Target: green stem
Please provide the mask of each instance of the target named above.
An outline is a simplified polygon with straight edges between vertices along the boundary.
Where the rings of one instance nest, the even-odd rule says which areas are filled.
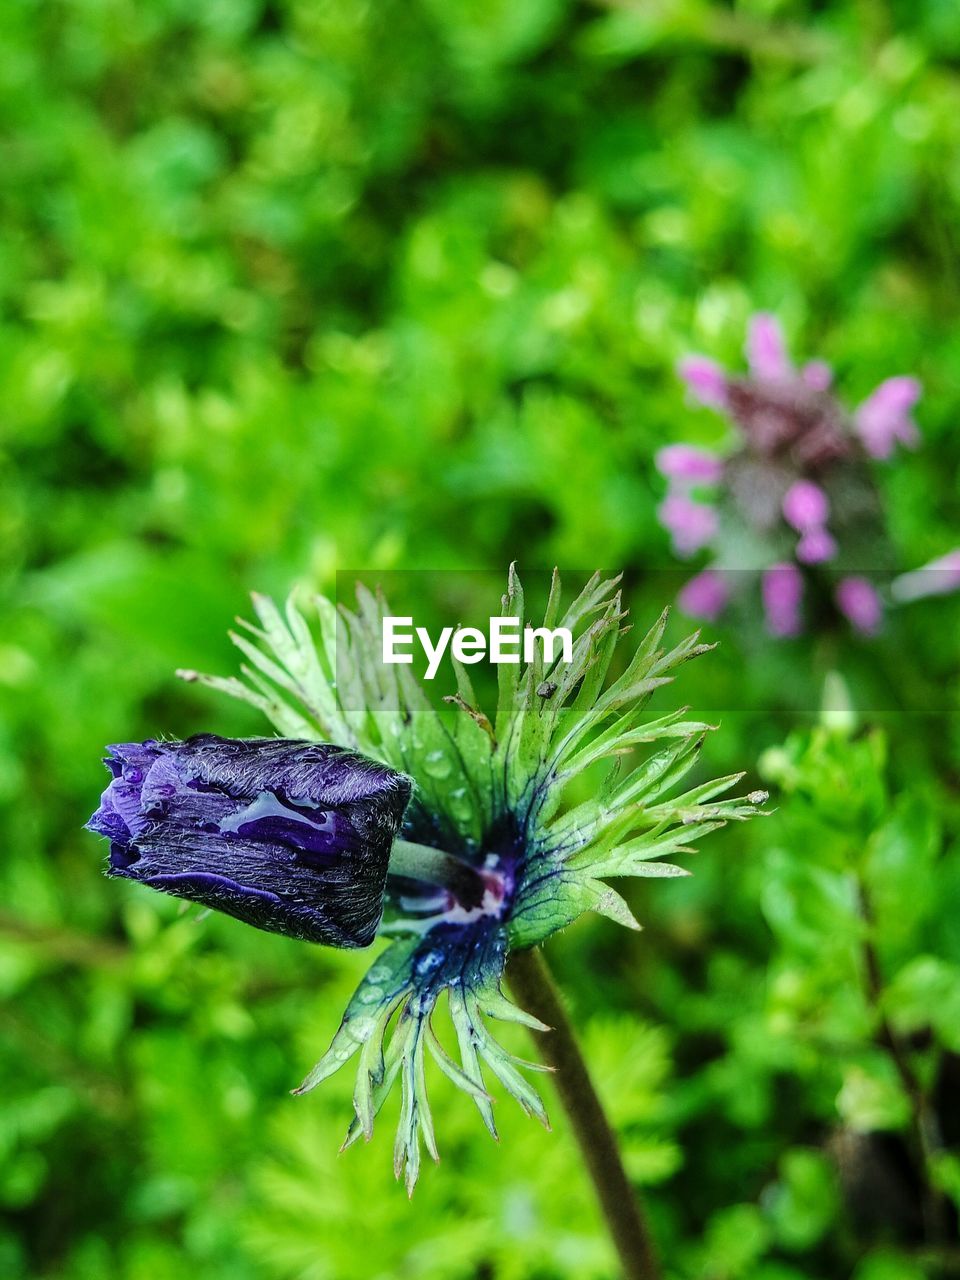
[[[862,946],[868,1001],[877,1019],[876,1037],[880,1045],[889,1055],[899,1077],[910,1108],[910,1143],[920,1182],[925,1233],[930,1242],[935,1245],[946,1241],[948,1234],[948,1208],[946,1198],[937,1186],[934,1174],[934,1163],[942,1144],[937,1117],[930,1104],[927,1092],[913,1067],[907,1051],[883,1011],[884,986],[879,958],[873,940],[874,918],[871,901],[862,880],[859,885],[861,912],[868,931]]]
[[[529,949],[512,954],[507,973],[510,985],[521,1006],[552,1029],[547,1033],[533,1032],[544,1061],[556,1071],[554,1082],[579,1146],[621,1263],[624,1280],[660,1280],[661,1273],[641,1203],[626,1174],[617,1140],[594,1087],[561,996],[540,949]]]
[[[469,907],[481,903],[484,893],[484,882],[477,870],[469,864],[443,850],[399,839],[392,846],[388,868],[389,874],[441,886],[450,890],[464,906]]]

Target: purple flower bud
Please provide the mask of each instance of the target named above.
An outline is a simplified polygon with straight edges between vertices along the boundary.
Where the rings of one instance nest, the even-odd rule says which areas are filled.
[[[801,629],[800,607],[803,591],[803,580],[799,569],[793,563],[785,562],[773,566],[764,572],[762,580],[762,596],[768,632],[777,637],[786,637],[798,634]]]
[[[868,454],[879,459],[889,458],[898,442],[912,448],[919,440],[918,430],[909,413],[919,399],[922,391],[920,382],[915,378],[907,376],[896,376],[883,381],[857,410],[854,419],[854,424]]]
[[[411,795],[410,779],[376,762],[334,745],[273,739],[231,740],[204,733],[183,741],[130,743],[111,746],[105,763],[114,775],[87,827],[111,840],[108,874],[138,880],[159,890],[224,912],[261,929],[338,947],[362,947],[372,942],[381,917],[390,850]]]
[[[837,543],[828,530],[822,527],[814,527],[805,531],[797,543],[796,556],[799,562],[810,565],[823,563],[832,559],[837,554]]]
[[[825,493],[821,487],[809,480],[802,479],[793,483],[783,498],[782,509],[786,521],[799,532],[820,528],[825,525],[829,514],[829,502]]]
[[[723,461],[708,451],[684,444],[673,444],[661,448],[656,455],[655,462],[660,473],[672,481],[682,484],[715,484],[720,480],[723,470]]]
[[[667,496],[657,509],[658,518],[662,526],[671,533],[675,552],[682,556],[692,555],[710,543],[717,533],[718,525],[716,511],[710,506],[697,503],[684,495],[675,493]]]
[[[867,636],[877,633],[881,623],[883,610],[879,595],[874,587],[866,578],[854,575],[843,578],[837,585],[835,596],[838,607],[856,631]]]
[[[931,596],[949,594],[960,589],[960,547],[916,570],[899,576],[891,585],[891,593],[898,602],[903,603]]]
[[[722,409],[726,406],[728,379],[726,374],[720,365],[706,357],[694,355],[682,360],[678,366],[679,375],[686,385],[691,396],[697,401],[711,408]]]
[[[746,354],[752,373],[759,378],[774,380],[786,377],[791,373],[791,367],[787,355],[782,331],[777,319],[769,313],[757,313],[750,321],[746,345]]]
[[[689,617],[714,622],[724,610],[729,599],[729,591],[723,574],[719,570],[707,569],[691,578],[680,591],[677,598],[678,607]]]

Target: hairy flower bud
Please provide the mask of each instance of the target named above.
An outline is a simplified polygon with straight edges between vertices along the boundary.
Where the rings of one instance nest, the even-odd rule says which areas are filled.
[[[341,947],[363,947],[372,942],[380,921],[390,850],[411,794],[411,780],[384,765],[340,747],[308,742],[267,739],[231,740],[204,733],[183,741],[151,741],[111,746],[104,762],[114,775],[87,827],[111,840],[108,874],[134,879],[162,891],[226,913],[262,929],[301,939]]]

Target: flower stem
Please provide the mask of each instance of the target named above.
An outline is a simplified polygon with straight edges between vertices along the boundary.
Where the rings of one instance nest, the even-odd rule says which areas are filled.
[[[884,985],[879,957],[872,936],[875,924],[871,900],[862,881],[859,886],[861,913],[868,929],[862,948],[868,1002],[877,1019],[876,1040],[889,1056],[899,1077],[910,1107],[910,1126],[909,1139],[920,1183],[924,1229],[928,1240],[935,1245],[945,1242],[948,1235],[946,1198],[937,1186],[934,1171],[935,1159],[942,1146],[938,1120],[922,1083],[916,1074],[905,1047],[883,1012]]]
[[[520,1005],[552,1029],[547,1032],[533,1032],[544,1060],[556,1071],[554,1081],[582,1154],[622,1266],[624,1280],[659,1280],[661,1274],[640,1199],[628,1179],[616,1138],[595,1090],[560,993],[540,949],[528,949],[512,954],[506,976]]]
[[[464,906],[471,906],[482,901],[485,886],[482,878],[474,867],[453,855],[439,849],[404,840],[396,839],[391,849],[389,864],[389,874],[441,886],[450,890]]]

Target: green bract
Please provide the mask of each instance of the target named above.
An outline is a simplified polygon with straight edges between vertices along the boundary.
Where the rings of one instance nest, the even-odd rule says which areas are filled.
[[[694,766],[709,726],[676,711],[650,721],[642,718],[647,701],[681,663],[708,650],[694,634],[669,651],[661,648],[667,613],[649,630],[620,674],[609,679],[616,649],[627,628],[617,581],[593,576],[570,605],[562,606],[559,575],[554,573],[542,626],[567,628],[574,634],[573,661],[499,666],[499,697],[492,719],[480,709],[466,668],[456,663],[457,692],[448,698],[461,712],[449,727],[407,666],[381,664],[381,626],[387,604],[360,586],[355,612],[316,597],[317,637],[292,600],[283,614],[263,596],[253,598],[261,625],[233,638],[248,660],[243,680],[184,674],[258,706],[284,736],[332,741],[376,758],[415,779],[403,835],[456,855],[480,870],[490,888],[481,905],[467,909],[448,893],[406,876],[389,878],[384,931],[394,937],[354,993],[333,1043],[297,1092],[309,1090],[359,1053],[354,1116],[345,1143],[371,1134],[376,1113],[398,1076],[403,1095],[394,1166],[411,1191],[418,1174],[421,1135],[432,1156],[437,1154],[425,1084],[425,1052],[475,1101],[489,1130],[496,1132],[482,1070],[484,1064],[526,1111],[546,1122],[543,1102],[517,1066],[532,1067],[500,1047],[485,1024],[490,1018],[541,1026],[504,997],[500,985],[509,951],[536,945],[590,909],[629,927],[638,927],[627,903],[606,880],[624,876],[671,876],[687,874],[666,856],[689,852],[693,842],[730,820],[748,817],[765,796],[719,799],[743,775],[729,775],[675,795],[677,786]],[[564,808],[566,786],[605,759],[615,763],[597,794]],[[439,998],[446,990],[461,1061],[452,1061],[430,1025]],[[502,614],[525,620],[524,592],[512,567]]]

